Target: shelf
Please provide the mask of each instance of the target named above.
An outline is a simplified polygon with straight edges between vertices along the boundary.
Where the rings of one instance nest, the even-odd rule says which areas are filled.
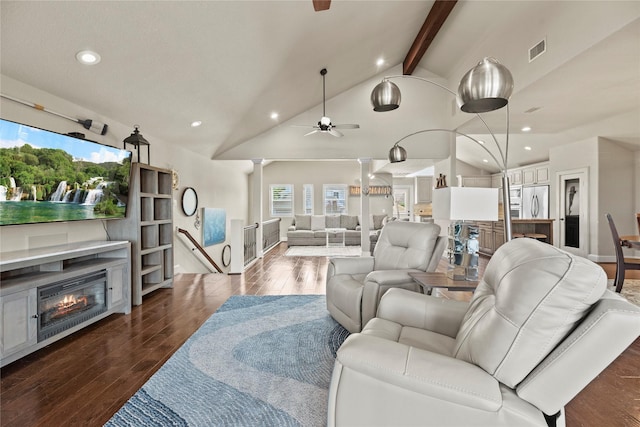
[[[129,193],[130,201],[133,206],[132,210],[133,214],[125,220],[108,222],[107,225],[110,235],[119,238],[128,239],[133,242],[132,265],[132,301],[134,305],[142,304],[142,296],[160,287],[171,287],[173,278],[173,243],[174,235],[172,215],[173,207],[172,190],[172,175],[171,171],[140,163],[133,163]]]

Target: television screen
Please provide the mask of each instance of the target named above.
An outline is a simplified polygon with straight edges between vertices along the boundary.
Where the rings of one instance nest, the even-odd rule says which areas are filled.
[[[126,214],[132,152],[6,120],[0,118],[0,225],[8,225],[81,220],[124,218]]]

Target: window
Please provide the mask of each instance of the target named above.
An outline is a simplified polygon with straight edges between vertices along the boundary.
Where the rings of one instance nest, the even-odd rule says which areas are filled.
[[[293,184],[275,184],[270,186],[270,211],[272,217],[289,217],[293,216]]]
[[[325,184],[323,187],[323,192],[324,214],[347,214],[347,185],[341,184]]]
[[[306,214],[312,215],[313,213],[314,196],[313,193],[313,184],[303,184],[303,213]]]

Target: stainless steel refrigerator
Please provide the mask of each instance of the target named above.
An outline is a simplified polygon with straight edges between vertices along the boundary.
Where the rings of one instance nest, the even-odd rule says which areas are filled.
[[[521,219],[549,219],[549,188],[548,184],[543,186],[535,186],[523,187],[522,192],[522,200]]]

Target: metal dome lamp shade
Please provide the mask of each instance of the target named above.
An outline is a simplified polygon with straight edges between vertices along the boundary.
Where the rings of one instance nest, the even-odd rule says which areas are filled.
[[[506,106],[513,90],[513,79],[509,70],[493,58],[485,58],[473,68],[466,73],[462,78],[459,84],[458,91],[459,101],[461,110],[468,113],[483,113],[496,110]]]
[[[406,161],[407,157],[407,153],[405,149],[401,146],[396,143],[390,150],[389,153],[389,161],[392,163],[397,163],[401,162]]]
[[[496,146],[497,154],[492,153],[483,143],[466,134],[450,129],[425,129],[405,136],[396,142],[389,152],[389,162],[395,163],[407,160],[407,151],[398,144],[406,138],[420,133],[431,132],[450,132],[469,138],[492,157],[502,174],[503,213],[505,237],[507,241],[511,240],[511,218],[509,198],[509,185],[507,173],[507,159],[509,140],[509,118],[508,101],[513,91],[514,84],[512,75],[508,69],[493,58],[487,57],[466,73],[461,80],[457,92],[429,79],[410,75],[403,75],[385,76],[380,84],[375,86],[371,94],[371,101],[374,111],[381,112],[389,111],[399,108],[401,97],[400,89],[389,79],[404,78],[419,80],[437,86],[455,96],[462,111],[475,114],[486,128]],[[479,114],[499,109],[507,106],[506,114],[507,115],[504,150],[501,146],[492,130]]]
[[[371,94],[371,101],[374,107],[374,111],[378,112],[382,112],[394,110],[399,107],[401,99],[401,93],[399,87],[393,83],[385,79],[375,87]]]

